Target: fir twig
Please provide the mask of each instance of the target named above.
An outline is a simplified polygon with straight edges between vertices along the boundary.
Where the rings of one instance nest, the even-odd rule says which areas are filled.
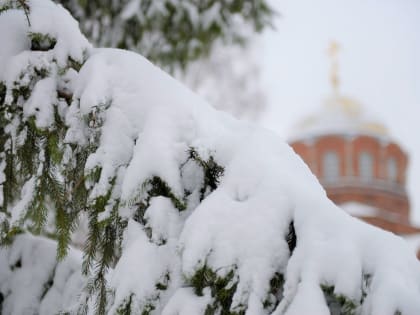
[[[24,11],[25,17],[26,15],[27,22],[29,27],[31,27],[31,25],[29,17],[29,11],[30,9],[27,3],[26,4],[26,0],[17,0],[19,4],[20,4]]]

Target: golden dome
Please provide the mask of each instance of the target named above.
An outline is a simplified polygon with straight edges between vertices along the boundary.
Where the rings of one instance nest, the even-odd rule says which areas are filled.
[[[388,136],[388,130],[384,125],[372,118],[372,115],[366,112],[361,104],[353,98],[339,95],[333,95],[325,100],[323,105],[318,112],[303,119],[294,129],[293,138],[311,136],[311,135],[340,134],[348,135],[361,134],[384,137]]]
[[[371,115],[367,113],[361,104],[357,100],[343,95],[339,92],[338,57],[339,44],[332,41],[328,53],[331,59],[330,79],[333,91],[332,95],[325,100],[321,109],[318,113],[305,118],[302,122],[297,125],[293,133],[292,137],[299,137],[320,134],[365,134],[384,137],[389,135],[386,127],[382,124],[373,119]]]

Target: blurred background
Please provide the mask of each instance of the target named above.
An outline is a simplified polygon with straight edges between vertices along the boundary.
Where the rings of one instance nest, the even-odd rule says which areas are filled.
[[[214,107],[231,113],[240,119],[252,121],[272,130],[291,144],[321,181],[330,197],[347,211],[370,223],[407,237],[420,257],[420,155],[420,1],[416,0],[140,0],[60,0],[62,4],[77,18],[84,33],[98,46],[110,46],[138,51],[208,100]]]
[[[369,112],[373,120],[383,124],[392,140],[398,143],[408,156],[407,179],[407,187],[411,208],[411,219],[420,225],[420,1],[412,0],[345,0],[341,1],[327,0],[280,0],[271,2],[275,9],[282,13],[275,21],[275,31],[266,31],[262,37],[263,46],[261,62],[263,83],[267,98],[267,109],[264,114],[261,123],[287,139],[294,125],[304,117],[320,109],[325,98],[331,95],[332,89],[330,80],[331,58],[326,52],[332,40],[339,43],[338,62],[339,89],[342,94],[360,102],[363,111]]]

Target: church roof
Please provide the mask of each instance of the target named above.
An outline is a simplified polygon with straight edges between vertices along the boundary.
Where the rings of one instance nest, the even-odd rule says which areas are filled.
[[[388,138],[388,132],[385,126],[377,121],[358,101],[349,97],[342,95],[339,90],[340,81],[338,73],[338,53],[339,47],[338,43],[333,41],[329,48],[328,53],[331,59],[330,80],[332,87],[333,94],[325,100],[323,105],[319,111],[307,117],[295,126],[291,133],[291,140],[298,140],[321,135],[335,134],[354,135],[364,134],[384,138]]]
[[[295,126],[291,133],[291,138],[295,140],[323,135],[334,134],[352,135],[363,134],[384,138],[388,138],[388,131],[385,126],[374,119],[372,115],[365,110],[359,102],[351,98],[334,93],[334,95],[326,99],[323,105],[319,111],[305,118]]]

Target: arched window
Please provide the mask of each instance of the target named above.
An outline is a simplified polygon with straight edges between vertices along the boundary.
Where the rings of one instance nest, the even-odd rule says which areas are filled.
[[[397,162],[395,158],[389,158],[387,161],[387,176],[390,181],[396,181],[398,173],[397,164]]]
[[[359,156],[359,174],[361,178],[366,179],[371,179],[373,176],[373,166],[374,168],[373,162],[373,158],[371,154],[367,152],[362,152]]]
[[[326,151],[323,157],[323,177],[327,180],[332,180],[336,179],[339,175],[339,159],[337,153],[334,151]]]

